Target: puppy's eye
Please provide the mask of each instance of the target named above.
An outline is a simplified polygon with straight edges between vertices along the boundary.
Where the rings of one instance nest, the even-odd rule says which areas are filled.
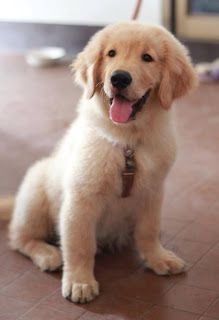
[[[146,53],[145,53],[143,54],[142,55],[142,60],[146,62],[150,62],[154,61],[154,60],[150,54]]]
[[[116,54],[116,52],[113,48],[111,51],[110,49],[107,55],[110,57],[114,57]]]

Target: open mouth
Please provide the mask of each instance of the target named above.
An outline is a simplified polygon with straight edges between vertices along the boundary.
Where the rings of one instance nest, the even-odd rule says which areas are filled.
[[[125,123],[129,121],[130,120],[134,120],[135,118],[136,113],[140,111],[145,103],[146,103],[148,97],[150,93],[150,89],[146,91],[146,92],[140,99],[133,101],[131,101],[119,94],[110,99],[110,119],[114,122],[121,123]]]

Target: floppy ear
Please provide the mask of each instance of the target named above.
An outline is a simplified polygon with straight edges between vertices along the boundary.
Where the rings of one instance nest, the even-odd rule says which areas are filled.
[[[182,96],[186,94],[190,90],[196,86],[198,82],[198,79],[196,74],[191,63],[190,57],[188,55],[186,48],[175,39],[173,38],[171,42],[166,42],[165,44],[166,48],[165,53],[165,58],[163,62],[163,67],[162,76],[159,88],[159,97],[162,107],[166,109],[170,108],[171,104],[173,100]]]
[[[100,35],[101,31],[93,36],[84,49],[81,53],[79,53],[72,65],[73,69],[75,73],[75,81],[80,85],[86,89],[87,96],[90,100],[94,94],[96,90],[99,79],[99,69],[102,58],[101,51],[101,44]]]

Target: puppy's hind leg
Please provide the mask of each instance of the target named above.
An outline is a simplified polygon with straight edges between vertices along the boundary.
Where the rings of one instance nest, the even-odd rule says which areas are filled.
[[[53,245],[47,244],[46,242],[38,240],[29,240],[19,251],[28,256],[31,258],[35,265],[39,267],[41,271],[54,271],[60,268],[62,264],[62,259],[61,252],[58,248]]]
[[[12,248],[19,251],[30,258],[42,271],[50,270],[51,271],[58,269],[62,264],[62,259],[60,250],[56,247],[47,243],[46,241],[51,234],[52,229],[52,222],[49,216],[49,205],[44,186],[46,165],[45,160],[38,163],[30,169],[25,178],[18,193],[12,218],[9,229],[9,234],[10,244]]]

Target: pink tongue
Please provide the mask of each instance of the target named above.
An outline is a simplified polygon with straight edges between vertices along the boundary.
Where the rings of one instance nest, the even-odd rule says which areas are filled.
[[[133,102],[131,102],[123,98],[115,96],[110,107],[110,119],[115,122],[122,123],[123,123],[127,122],[133,110],[132,108]]]

